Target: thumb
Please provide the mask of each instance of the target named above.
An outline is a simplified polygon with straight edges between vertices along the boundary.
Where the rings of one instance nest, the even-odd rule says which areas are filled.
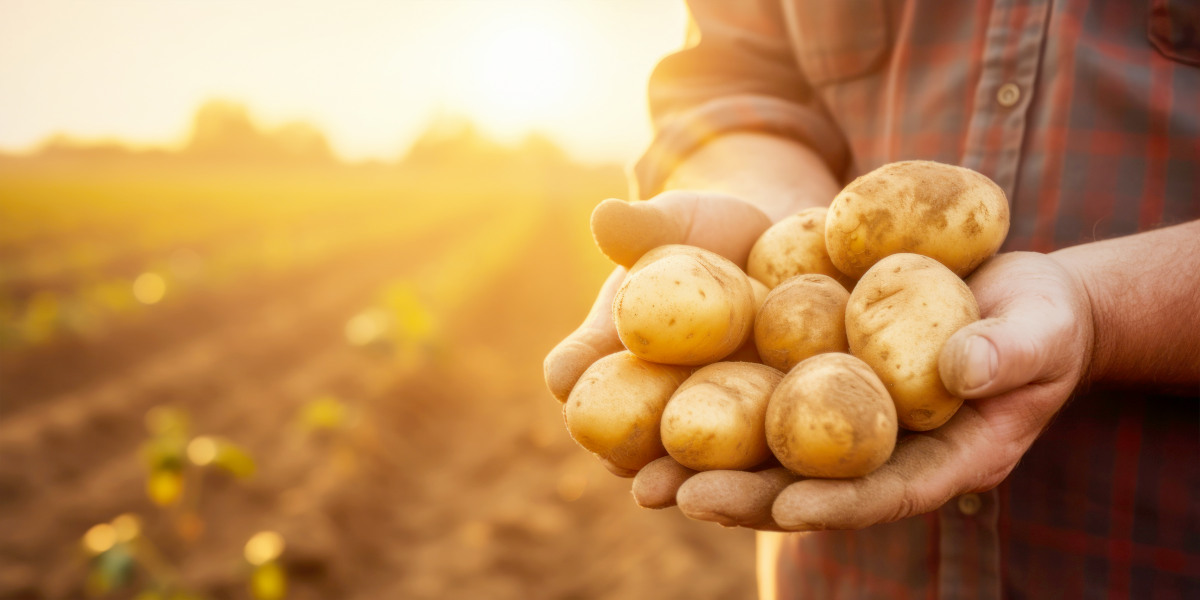
[[[770,218],[758,208],[733,196],[711,192],[669,191],[644,202],[627,202],[613,198],[601,202],[592,212],[591,225],[593,236],[602,253],[618,264],[629,267],[647,251],[666,244],[685,244],[716,252],[744,268],[750,249],[761,234],[772,224]]]
[[[944,345],[938,361],[942,382],[951,393],[967,399],[987,398],[1007,392],[1033,382],[1052,380],[1069,369],[1073,360],[1070,342],[1075,339],[1075,317],[1065,303],[1056,301],[1055,296],[1038,294],[1016,294],[998,307],[994,315],[961,328]]]

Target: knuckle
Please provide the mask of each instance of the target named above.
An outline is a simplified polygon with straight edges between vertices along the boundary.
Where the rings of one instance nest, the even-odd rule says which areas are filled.
[[[915,515],[918,507],[911,485],[905,483],[901,492],[882,522],[894,522]]]

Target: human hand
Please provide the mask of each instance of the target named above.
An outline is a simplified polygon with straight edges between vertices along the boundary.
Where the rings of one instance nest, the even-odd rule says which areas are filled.
[[[602,287],[592,308],[582,325],[550,351],[544,362],[544,374],[549,389],[560,402],[565,402],[570,392],[584,371],[599,358],[623,349],[612,318],[613,297],[625,277],[625,268],[633,264],[646,251],[665,244],[684,244],[702,248],[718,253],[744,268],[748,254],[755,241],[771,224],[770,218],[754,205],[729,195],[709,192],[669,191],[645,202],[629,203],[618,200],[605,200],[592,214],[592,232],[601,251],[623,267],[617,268]],[[605,463],[609,470],[621,476],[632,477],[634,472]]]
[[[947,424],[935,430],[903,436],[889,461],[869,476],[848,480],[800,479],[776,468],[757,472],[712,471],[694,474],[666,457],[643,468],[634,481],[634,496],[640,505],[659,509],[677,502],[684,515],[697,519],[764,530],[858,529],[932,511],[959,494],[989,490],[1003,480],[1086,377],[1093,352],[1093,320],[1087,292],[1079,277],[1052,257],[1034,253],[1012,253],[994,257],[967,280],[985,318],[958,331],[943,347],[939,364],[943,382],[951,392],[969,400]]]

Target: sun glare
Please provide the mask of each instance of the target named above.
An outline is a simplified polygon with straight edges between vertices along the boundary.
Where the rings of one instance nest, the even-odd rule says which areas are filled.
[[[436,117],[446,114],[468,117],[490,136],[511,144],[533,130],[548,135],[583,160],[626,160],[643,148],[651,132],[645,112],[645,81],[658,57],[678,47],[686,16],[680,0],[561,0],[353,2],[347,10],[331,10],[324,0],[266,0],[245,5],[216,2],[72,2],[68,0],[5,3],[0,20],[0,86],[5,108],[0,117],[0,151],[33,149],[57,131],[79,140],[113,139],[148,147],[183,144],[192,112],[206,101],[219,97],[245,104],[264,125],[303,120],[324,132],[334,152],[345,159],[394,158]]]
[[[479,82],[484,95],[512,108],[544,109],[554,106],[565,98],[567,89],[577,83],[568,77],[569,47],[565,38],[548,29],[529,25],[509,28],[500,32],[492,39],[481,45]]]
[[[577,67],[580,61],[578,49],[569,35],[570,28],[558,23],[554,14],[525,12],[497,24],[467,48],[462,82],[465,98],[459,98],[468,112],[477,117],[486,125],[502,134],[512,134],[545,124],[548,120],[561,116],[583,92],[584,82]]]

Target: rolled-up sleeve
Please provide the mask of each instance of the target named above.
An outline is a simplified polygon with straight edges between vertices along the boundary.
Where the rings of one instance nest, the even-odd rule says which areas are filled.
[[[691,17],[686,48],[664,58],[655,68],[649,83],[649,103],[656,136],[632,170],[636,197],[647,198],[659,193],[670,173],[698,147],[723,134],[736,131],[762,132],[794,139],[814,149],[837,175],[842,173],[847,159],[847,146],[843,135],[830,120],[795,63],[778,0],[688,0]]]

